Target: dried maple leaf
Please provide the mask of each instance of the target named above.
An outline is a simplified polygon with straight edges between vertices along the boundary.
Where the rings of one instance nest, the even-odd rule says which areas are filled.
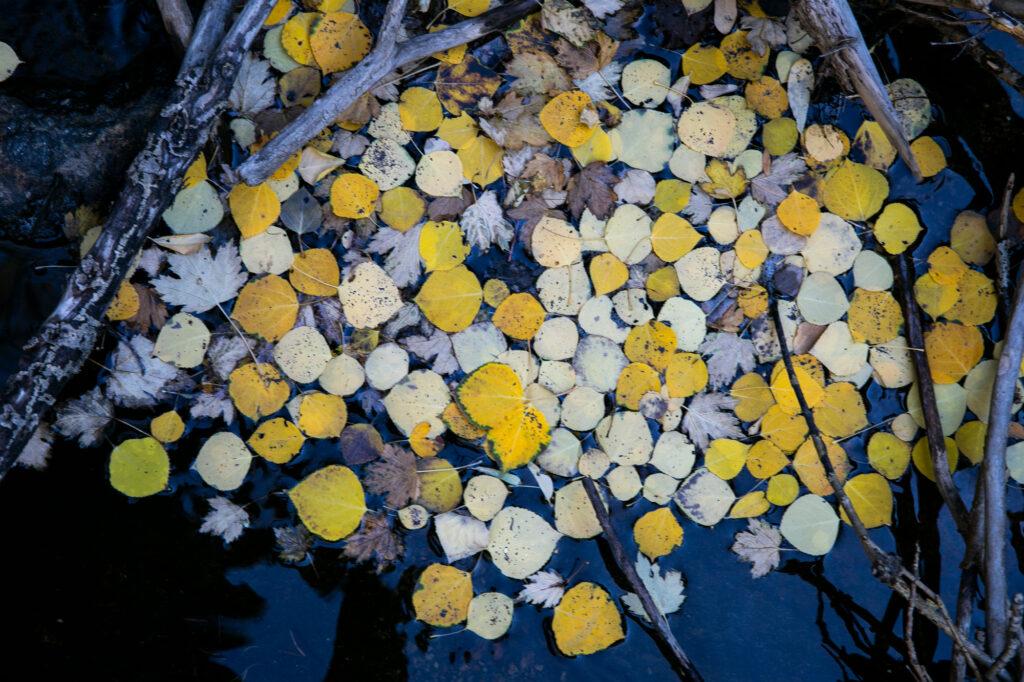
[[[364,482],[367,488],[371,493],[385,496],[385,500],[390,507],[401,508],[419,496],[420,482],[416,467],[416,456],[410,451],[391,444],[385,446],[380,459],[368,465]]]
[[[402,339],[400,343],[409,351],[426,361],[433,360],[432,371],[442,375],[450,374],[459,368],[458,362],[455,356],[451,339],[444,331],[435,328],[429,336],[423,335],[413,335]]]
[[[780,561],[780,548],[782,541],[782,536],[779,530],[770,524],[759,519],[750,519],[746,530],[736,534],[734,543],[731,549],[742,560],[751,563],[751,575],[755,578],[763,577],[776,568]]]
[[[139,300],[139,308],[135,315],[125,322],[129,327],[139,332],[148,332],[151,327],[158,330],[162,328],[167,318],[167,307],[162,303],[154,290],[147,286],[132,282],[132,287],[136,290]]]
[[[152,281],[153,286],[167,304],[180,307],[185,312],[202,313],[236,297],[240,288],[246,283],[247,275],[243,270],[238,248],[235,242],[226,242],[213,256],[209,247],[204,245],[198,252],[190,255],[172,254],[168,255],[168,264],[174,276],[164,275]]]
[[[516,601],[534,604],[546,608],[553,608],[560,602],[564,594],[566,586],[564,578],[555,571],[539,571],[526,578],[523,584],[523,588],[516,597]]]
[[[598,32],[593,40],[581,46],[576,46],[561,38],[556,43],[559,63],[568,70],[573,80],[582,79],[611,64],[616,54],[619,44],[602,32]]]
[[[230,543],[239,537],[245,529],[249,527],[250,520],[247,512],[241,507],[233,503],[226,498],[220,496],[209,499],[211,509],[204,518],[199,532],[214,535],[221,537],[226,543]]]
[[[98,386],[76,398],[68,401],[58,408],[53,428],[65,438],[77,438],[80,446],[85,448],[94,446],[100,441],[104,432],[114,418],[114,405],[102,395]]]
[[[754,178],[750,184],[750,191],[753,198],[759,202],[768,206],[777,206],[789,193],[788,187],[798,180],[805,172],[807,168],[803,159],[795,153],[791,152],[773,160],[770,169]]]
[[[404,553],[404,545],[400,536],[392,527],[388,516],[382,513],[370,512],[363,517],[362,527],[347,539],[343,552],[344,556],[359,562],[367,562],[374,559],[377,574],[381,572],[390,565],[400,560]]]
[[[136,335],[127,342],[121,341],[113,357],[113,367],[106,386],[106,393],[116,404],[131,408],[147,407],[155,405],[164,398],[163,389],[177,375],[177,368],[153,356],[154,343],[141,335]]]
[[[467,244],[476,246],[483,251],[488,251],[491,245],[496,245],[500,248],[507,251],[514,235],[514,230],[511,224],[504,216],[494,191],[489,190],[484,192],[474,204],[465,209],[461,216],[459,223],[464,233]]]
[[[756,365],[754,345],[750,340],[731,333],[718,332],[708,335],[700,347],[700,354],[708,356],[707,363],[709,378],[708,386],[713,390],[717,390],[730,383],[738,372],[745,373],[753,370]]]
[[[559,192],[566,187],[566,168],[561,159],[554,158],[546,154],[538,153],[528,161],[520,177],[524,180],[529,181],[533,192],[539,192],[549,188]]]
[[[44,422],[39,425],[20,453],[15,463],[20,467],[38,470],[44,470],[48,465],[52,443],[54,435],[49,425]]]
[[[228,98],[228,105],[234,110],[242,114],[255,114],[273,105],[275,96],[276,84],[270,73],[270,62],[258,59],[246,52],[239,67],[237,75]]]
[[[614,14],[622,8],[623,4],[623,0],[583,0],[583,3],[587,8],[596,18],[601,19],[608,15]]]
[[[721,438],[742,438],[743,434],[732,411],[737,401],[728,395],[719,393],[702,393],[693,397],[688,405],[684,406],[683,428],[693,441],[703,452],[711,440]]]
[[[384,263],[384,268],[398,287],[403,288],[416,282],[422,272],[422,263],[419,250],[419,241],[421,226],[417,226],[403,233],[383,226],[371,239],[366,250],[373,254],[388,254]]]
[[[306,559],[313,544],[313,537],[303,525],[273,528],[279,557],[283,561],[291,563],[299,563]]]
[[[595,217],[602,220],[610,217],[615,205],[615,195],[612,186],[616,180],[615,174],[606,164],[599,162],[591,162],[569,180],[567,198],[569,209],[574,219],[578,220],[585,209],[589,209]]]
[[[685,600],[684,587],[681,572],[670,570],[663,574],[657,564],[651,562],[642,554],[638,554],[635,566],[638,575],[650,594],[655,605],[664,616],[679,610]],[[622,597],[623,602],[631,612],[649,622],[651,621],[638,596],[633,593],[628,593]]]

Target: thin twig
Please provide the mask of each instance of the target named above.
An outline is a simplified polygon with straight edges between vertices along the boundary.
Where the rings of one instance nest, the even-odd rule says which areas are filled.
[[[916,582],[911,585],[910,595],[906,612],[904,624],[904,637],[909,666],[916,679],[920,682],[931,682],[931,678],[927,671],[921,664],[918,658],[913,638],[914,615],[917,598]],[[919,577],[920,544],[916,543],[912,570],[915,577]]]
[[[1000,209],[1000,220],[998,228],[996,262],[997,280],[996,284],[999,297],[999,305],[1003,317],[1002,322],[1004,326],[1009,324],[1011,314],[1010,305],[1012,301],[1010,282],[1010,256],[1013,240],[1009,238],[1008,232],[1010,208],[1015,182],[1015,175],[1011,173],[1008,179]]]
[[[1022,621],[1024,621],[1024,596],[1017,592],[1014,596],[1007,633],[1008,640],[1002,653],[986,674],[986,680],[994,680],[999,673],[1005,669],[1009,662],[1017,653],[1021,646],[1022,628]]]
[[[582,483],[601,526],[605,539],[608,543],[617,567],[622,571],[633,590],[637,594],[653,628],[655,637],[671,654],[671,663],[682,679],[698,682],[703,680],[701,675],[675,638],[664,615],[657,606],[646,586],[637,574],[633,561],[629,559],[622,544],[615,531],[608,512],[596,486],[590,477],[582,477]]]

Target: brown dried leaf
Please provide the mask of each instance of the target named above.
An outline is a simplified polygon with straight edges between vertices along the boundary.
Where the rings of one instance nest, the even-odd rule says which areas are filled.
[[[601,162],[592,162],[585,167],[576,175],[571,178],[568,184],[568,205],[573,218],[578,220],[582,214],[584,209],[588,208],[598,219],[607,219],[611,214],[615,205],[615,196],[612,186],[616,180],[614,172],[605,164]]]
[[[390,444],[385,446],[379,460],[368,465],[364,482],[367,488],[371,493],[385,496],[385,500],[390,507],[401,508],[419,496],[420,482],[416,467],[416,456],[408,450]]]
[[[376,565],[376,572],[380,573],[391,564],[400,560],[404,553],[404,545],[400,536],[392,527],[387,515],[375,512],[371,512],[364,515],[362,527],[347,539],[346,545],[343,551],[344,556],[359,562],[367,562],[373,559]]]

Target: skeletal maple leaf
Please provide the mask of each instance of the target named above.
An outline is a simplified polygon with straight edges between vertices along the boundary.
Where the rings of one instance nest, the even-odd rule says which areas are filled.
[[[207,351],[206,358],[217,377],[226,380],[242,358],[247,357],[248,349],[244,340],[233,334],[216,337]]]
[[[471,246],[475,245],[481,250],[487,252],[492,245],[496,245],[503,250],[507,250],[514,234],[513,226],[504,216],[494,191],[488,190],[481,194],[478,200],[472,205],[465,209],[460,218],[459,223],[465,235],[467,243]]]
[[[234,110],[243,114],[256,114],[270,107],[274,102],[276,82],[270,75],[270,62],[253,57],[250,53],[246,53],[239,67],[237,75],[228,98],[228,104]]]
[[[384,264],[384,268],[400,289],[417,282],[422,272],[422,263],[419,250],[419,242],[421,226],[417,226],[403,233],[384,226],[374,234],[367,246],[367,252],[380,255],[387,254]]]
[[[77,438],[79,446],[86,448],[94,446],[101,440],[104,432],[114,418],[114,405],[102,395],[100,388],[97,386],[77,398],[68,401],[57,409],[54,430],[66,438]]]
[[[599,162],[591,162],[569,180],[567,200],[569,208],[574,218],[578,220],[585,209],[589,209],[594,216],[599,219],[606,219],[610,216],[615,205],[615,193],[611,188],[616,180],[615,174],[606,164]]]
[[[304,561],[307,557],[314,540],[312,536],[303,525],[273,528],[279,557],[284,561],[290,563],[298,563]]]
[[[708,384],[712,390],[717,390],[732,382],[738,371],[743,373],[750,372],[756,365],[754,344],[749,340],[732,333],[720,332],[709,334],[699,348],[701,355],[708,356],[707,365],[709,376]]]
[[[216,392],[210,393],[201,392],[196,395],[190,407],[190,416],[194,418],[201,418],[205,417],[214,419],[221,418],[226,424],[230,424],[234,421],[235,413],[234,405],[228,396],[226,388],[220,388]]]
[[[743,435],[737,419],[731,410],[735,407],[736,400],[729,396],[721,393],[702,393],[693,397],[688,405],[684,407],[683,427],[693,443],[703,451],[707,448],[710,440],[721,438],[741,438]]]
[[[390,565],[400,560],[404,553],[404,545],[400,536],[393,528],[387,515],[379,513],[370,512],[365,515],[362,523],[362,527],[347,539],[342,555],[360,562],[368,562],[374,560],[377,574],[381,572]]]
[[[516,597],[516,601],[523,603],[528,603],[540,606],[544,608],[553,608],[561,601],[567,584],[560,574],[554,571],[538,571],[525,579],[523,588]]]
[[[106,386],[106,394],[116,404],[131,408],[148,407],[157,404],[163,397],[163,388],[177,375],[177,368],[153,356],[154,343],[142,335],[136,335],[128,342],[121,341],[114,355],[112,371]]]
[[[622,61],[614,61],[581,79],[574,80],[574,84],[577,88],[586,93],[596,102],[608,100],[615,96],[614,83],[619,82],[624,64]]]
[[[384,449],[379,459],[368,466],[364,483],[371,493],[385,496],[387,504],[394,508],[401,508],[419,496],[420,481],[416,466],[416,457],[412,452],[397,446],[388,444]]]
[[[751,563],[751,575],[755,578],[763,577],[776,568],[780,561],[780,548],[782,541],[782,535],[778,529],[765,521],[758,519],[749,519],[747,529],[736,534],[734,543],[731,549],[742,560]]]
[[[678,611],[685,600],[684,590],[685,586],[680,571],[667,570],[663,575],[657,564],[651,562],[642,554],[638,554],[635,564],[638,575],[650,594],[655,605],[662,614],[666,615]],[[623,602],[632,613],[650,623],[650,619],[647,614],[638,595],[632,593],[628,593],[622,597]]]
[[[209,534],[221,537],[226,543],[230,543],[239,537],[245,529],[249,527],[250,520],[247,512],[241,507],[233,503],[226,498],[220,496],[209,499],[210,511],[204,516],[202,525],[199,529],[200,533]]]
[[[740,21],[741,27],[748,31],[747,39],[753,49],[760,55],[766,54],[771,48],[786,45],[787,37],[785,27],[782,23],[767,17],[744,16]]]
[[[183,311],[193,313],[204,312],[236,297],[248,278],[243,269],[237,245],[233,242],[226,242],[212,257],[210,247],[204,245],[198,252],[188,255],[169,253],[168,263],[174,276],[164,275],[152,281],[153,286],[167,304],[181,307]]]
[[[750,182],[750,192],[754,199],[767,206],[777,206],[789,193],[788,187],[803,175],[806,170],[806,164],[802,158],[792,151],[773,160],[769,172],[758,175]]]
[[[442,375],[447,375],[457,370],[459,365],[455,355],[451,338],[443,331],[435,328],[429,336],[417,335],[407,337],[400,342],[409,351],[426,361],[433,360],[432,371]]]

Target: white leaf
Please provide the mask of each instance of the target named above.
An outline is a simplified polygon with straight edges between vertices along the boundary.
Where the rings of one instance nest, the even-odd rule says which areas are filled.
[[[406,337],[401,342],[407,350],[427,361],[433,360],[433,371],[441,375],[447,375],[457,370],[459,365],[454,354],[450,337],[443,331],[435,328],[430,336],[417,335]]]
[[[221,418],[226,424],[230,424],[234,421],[235,413],[233,404],[227,395],[226,389],[221,389],[215,393],[199,392],[194,398],[190,408],[190,416],[194,418],[201,418],[206,417],[214,419]]]
[[[742,560],[751,563],[751,574],[753,578],[763,577],[773,570],[779,565],[782,536],[778,529],[763,520],[757,519],[749,519],[747,530],[737,533],[731,549]]]
[[[695,225],[702,225],[706,224],[711,214],[713,206],[710,197],[695,184],[692,190],[690,199],[687,206],[680,212],[685,216]]]
[[[453,563],[461,559],[477,554],[488,547],[489,533],[487,525],[474,517],[451,512],[447,512],[434,517],[435,530],[440,541],[448,563]]]
[[[806,170],[806,165],[802,158],[791,152],[773,160],[769,172],[759,175],[751,181],[750,192],[754,199],[763,204],[774,207],[782,201],[789,193],[789,186],[799,178]]]
[[[530,472],[549,505],[554,494],[554,483],[550,476],[543,472],[538,465],[532,462],[527,465]]]
[[[237,365],[240,360],[248,355],[248,349],[244,340],[235,334],[223,336],[218,336],[212,343],[207,352],[207,359],[215,373],[221,380],[226,380]]]
[[[779,529],[783,537],[801,552],[816,556],[826,555],[831,549],[837,538],[839,527],[839,519],[833,507],[823,498],[809,493],[799,498],[788,507],[783,515]]]
[[[534,604],[546,608],[554,608],[560,602],[565,591],[565,581],[557,572],[553,571],[538,571],[524,580],[523,588],[516,597],[517,602]]]
[[[228,241],[212,256],[209,247],[205,246],[192,255],[170,254],[167,261],[174,276],[165,275],[153,280],[153,286],[167,304],[181,307],[185,312],[200,313],[211,309],[219,304],[235,298],[247,279],[236,244]]]
[[[738,16],[736,4],[736,0],[714,0],[714,24],[717,30],[723,34],[728,34],[732,29]]]
[[[797,125],[798,131],[802,133],[805,127],[811,95],[814,85],[814,75],[812,63],[805,59],[799,59],[791,65],[788,78],[787,93],[792,113]]]
[[[162,399],[162,388],[177,375],[177,369],[153,356],[154,343],[140,335],[135,335],[128,343],[120,342],[113,358],[113,367],[106,388],[106,393],[116,404],[131,408],[146,407],[154,405]]]
[[[651,562],[642,554],[638,554],[635,565],[638,575],[650,594],[653,602],[660,612],[665,615],[678,611],[685,600],[684,585],[681,573],[677,571],[666,571],[663,575],[657,564]],[[621,598],[631,612],[649,622],[651,622],[638,596],[633,593],[628,593]]]
[[[163,265],[165,258],[165,252],[153,246],[142,251],[137,265],[146,272],[151,277],[155,277]]]
[[[381,228],[373,235],[366,249],[368,253],[381,255],[388,254],[384,263],[384,269],[391,277],[399,288],[403,288],[417,282],[422,272],[422,262],[419,251],[419,241],[422,224],[403,233],[386,227]]]
[[[707,362],[709,377],[709,387],[713,390],[717,390],[731,383],[738,371],[742,373],[750,372],[756,365],[754,344],[748,339],[742,338],[736,334],[720,332],[710,334],[700,346],[700,353],[705,356],[709,356]]]
[[[723,519],[735,501],[736,497],[729,484],[705,468],[700,468],[683,481],[673,498],[682,511],[694,522],[704,526],[713,526]]]
[[[270,73],[270,62],[258,59],[247,53],[240,64],[237,77],[230,92],[228,100],[229,106],[234,110],[243,114],[257,114],[273,105],[275,93],[275,82]]]
[[[585,78],[574,80],[574,84],[582,91],[587,93],[593,101],[606,101],[615,95],[612,84],[620,81],[621,73],[625,63],[621,61],[613,61],[598,71],[592,73]]]
[[[474,204],[465,209],[460,218],[459,223],[465,235],[467,243],[471,246],[475,245],[482,251],[488,251],[491,245],[496,245],[503,250],[507,250],[514,234],[513,226],[504,216],[494,191],[489,190],[484,192]]]
[[[226,498],[218,496],[210,499],[209,502],[211,509],[204,518],[199,532],[221,537],[227,543],[232,542],[242,534],[243,530],[249,527],[250,520],[246,511]]]
[[[79,446],[86,448],[94,446],[99,442],[114,416],[114,405],[102,395],[100,387],[96,386],[90,391],[63,404],[57,411],[54,429],[66,438],[78,438]]]
[[[412,302],[406,302],[389,322],[384,327],[384,336],[391,338],[396,338],[401,331],[417,324],[422,320],[422,315],[418,306]]]
[[[622,0],[583,0],[583,4],[587,7],[596,18],[601,19],[608,15],[614,14],[620,10],[623,4]]]
[[[536,152],[535,148],[526,144],[521,149],[514,151],[506,151],[502,159],[503,168],[506,175],[514,178],[520,176],[525,169],[526,164],[533,158]],[[480,123],[483,128],[488,125],[486,119],[481,118]]]
[[[736,417],[731,411],[736,403],[735,399],[722,393],[703,393],[697,395],[684,407],[683,428],[690,437],[691,441],[704,451],[712,439],[723,438],[739,438],[743,435]]]
[[[40,424],[16,460],[16,466],[41,470],[47,468],[52,444],[53,433],[47,423]]]
[[[636,169],[631,169],[625,173],[622,179],[614,188],[615,194],[621,202],[636,204],[648,204],[654,199],[656,184],[652,175],[647,171]]]

